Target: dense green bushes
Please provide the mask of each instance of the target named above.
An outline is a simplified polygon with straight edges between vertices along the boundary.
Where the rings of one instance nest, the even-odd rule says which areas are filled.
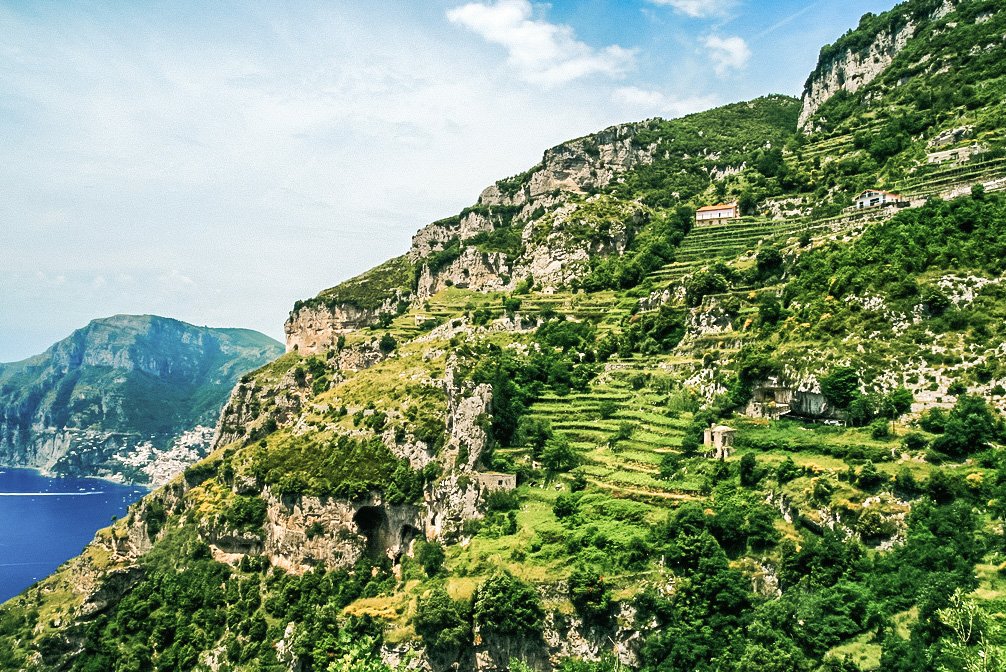
[[[414,623],[417,633],[422,639],[432,657],[439,660],[447,659],[454,660],[471,644],[471,606],[465,602],[453,600],[442,587],[438,586],[432,589],[429,594],[418,599]]]
[[[280,432],[251,449],[250,471],[260,482],[275,486],[283,495],[301,495],[330,496],[354,499],[373,491],[384,491],[391,503],[417,502],[422,496],[423,481],[430,475],[411,470],[407,461],[397,459],[380,438],[362,439],[341,435],[328,438],[321,436],[295,436]]]
[[[275,671],[283,669],[273,644],[283,637],[287,622],[297,623],[293,638],[287,640],[288,648],[298,667],[306,672],[325,672],[336,657],[357,669],[377,672],[387,670],[375,659],[381,631],[372,621],[347,619],[340,614],[343,607],[366,593],[375,594],[389,576],[384,569],[360,566],[352,572],[311,572],[298,577],[277,572],[265,573],[268,563],[261,558],[246,557],[236,569],[212,560],[207,547],[185,531],[172,531],[142,560],[142,576],[120,601],[91,621],[81,632],[81,652],[73,658],[70,669],[76,672],[127,672],[158,669],[197,669],[201,652],[220,646],[220,663],[236,668]]]
[[[296,302],[293,309],[295,313],[303,307],[327,306],[332,307],[343,305],[352,306],[361,310],[376,310],[395,295],[397,291],[410,291],[415,271],[407,256],[401,256],[388,261],[333,288],[327,290],[309,300]]]
[[[498,571],[478,586],[472,598],[472,612],[473,622],[477,632],[483,637],[517,638],[527,641],[540,637],[544,619],[544,613],[537,591],[530,585],[522,581],[505,571]]]
[[[251,496],[237,495],[231,501],[222,514],[222,522],[231,529],[250,532],[260,532],[265,521],[267,509],[266,502],[259,497]]]

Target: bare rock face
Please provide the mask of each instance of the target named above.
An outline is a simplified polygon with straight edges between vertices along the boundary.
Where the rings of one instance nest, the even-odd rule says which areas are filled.
[[[525,184],[512,185],[511,181],[500,181],[484,190],[479,199],[481,205],[525,205],[547,196],[556,191],[571,193],[585,193],[607,186],[620,174],[635,167],[652,163],[655,147],[640,147],[635,144],[634,138],[639,129],[640,124],[625,124],[608,128],[596,135],[567,142],[547,150],[544,154],[541,164],[532,171]]]
[[[488,431],[492,400],[492,387],[485,384],[476,386],[467,381],[459,381],[456,374],[456,359],[448,362],[444,383],[448,401],[448,416],[447,420],[448,440],[438,459],[445,475],[429,486],[425,495],[427,514],[425,530],[428,538],[452,538],[457,536],[466,520],[479,518],[483,515],[479,509],[482,487],[474,472],[491,440]]]
[[[409,298],[396,291],[392,296],[388,296],[377,309],[363,309],[347,304],[307,304],[291,312],[284,326],[287,352],[296,351],[305,355],[320,354],[336,347],[339,336],[374,324],[381,313],[390,313],[394,314],[399,303]]]
[[[591,255],[621,253],[628,241],[628,233],[621,222],[613,221],[610,236],[602,236],[593,243],[564,231],[564,226],[576,217],[579,203],[565,204],[570,195],[585,195],[609,185],[626,171],[652,162],[655,148],[639,146],[633,141],[640,128],[640,124],[628,124],[609,128],[594,136],[571,141],[546,151],[540,164],[526,174],[498,182],[483,191],[476,206],[457,217],[438,221],[423,228],[413,238],[409,259],[420,267],[417,296],[421,301],[450,285],[480,291],[511,291],[518,282],[529,276],[546,288],[563,285],[580,276]],[[459,256],[442,268],[431,269],[423,261],[448,247],[496,230],[502,226],[518,227],[521,231],[522,251],[512,256],[497,251],[484,253],[473,247],[462,248]],[[541,232],[539,219],[544,211],[559,209],[548,221],[549,230]]]
[[[862,52],[847,51],[841,56],[830,63],[815,77],[809,80],[803,95],[803,106],[798,122],[798,127],[805,132],[811,131],[809,122],[819,108],[839,91],[854,93],[868,85],[885,70],[916,32],[916,24],[908,23],[893,32],[885,31],[876,36],[875,40]]]
[[[242,382],[234,389],[228,402],[221,413],[213,441],[213,450],[244,438],[260,424],[263,414],[268,414],[276,423],[281,424],[297,415],[308,397],[309,389],[299,386],[291,369],[272,384],[267,385],[254,381]]]
[[[450,286],[484,292],[495,291],[511,291],[516,282],[512,278],[512,266],[506,255],[500,252],[482,252],[474,247],[467,247],[457,259],[434,275],[430,271],[428,265],[424,268],[417,287],[417,298],[424,300]]]
[[[492,208],[488,208],[485,212],[478,210],[473,210],[465,213],[459,218],[451,218],[432,223],[424,227],[414,235],[411,248],[408,255],[411,260],[416,261],[424,258],[435,252],[442,250],[448,244],[455,239],[466,240],[473,238],[479,234],[493,231],[501,222],[500,212],[494,212]]]
[[[301,574],[316,566],[324,566],[329,569],[350,568],[365,553],[397,559],[409,550],[413,541],[421,535],[420,509],[414,506],[385,504],[378,496],[356,501],[304,496],[287,501],[267,491],[264,495],[268,505],[265,537],[262,550],[273,565],[292,573]]]

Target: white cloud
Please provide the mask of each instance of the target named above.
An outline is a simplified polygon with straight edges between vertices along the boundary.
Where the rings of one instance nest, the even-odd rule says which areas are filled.
[[[648,0],[654,4],[664,6],[670,6],[680,13],[696,18],[704,18],[725,15],[735,4],[735,0]]]
[[[716,74],[721,77],[726,76],[730,71],[743,69],[747,64],[752,54],[749,47],[743,38],[737,36],[725,37],[710,35],[703,39],[702,44],[707,50],[713,62]]]
[[[632,86],[617,88],[612,95],[613,100],[621,105],[637,117],[654,115],[671,118],[678,117],[711,108],[717,104],[717,99],[713,96],[697,96],[682,98],[673,97],[659,91]]]
[[[494,4],[472,2],[449,10],[446,15],[451,22],[469,29],[490,42],[503,46],[507,50],[509,62],[529,81],[546,85],[558,85],[591,75],[619,77],[634,65],[635,51],[615,45],[595,49],[576,38],[574,30],[569,26],[534,19],[532,4],[527,0],[500,0]]]
[[[398,2],[390,13],[375,12],[372,4],[316,1],[281,8],[267,5],[259,12],[222,12],[212,3],[202,3],[187,20],[206,26],[204,31],[175,30],[181,11],[169,3],[143,12],[96,18],[61,4],[44,16],[18,14],[1,3],[0,130],[6,159],[0,169],[0,362],[35,354],[93,318],[118,313],[159,313],[195,323],[256,328],[279,338],[291,304],[407,250],[412,235],[424,224],[469,206],[492,180],[528,169],[549,146],[636,117],[612,99],[610,80],[587,76],[559,89],[541,91],[495,67],[500,61],[480,40],[461,40],[440,9],[425,11],[426,22],[403,21]],[[569,44],[553,34],[561,54],[536,71],[583,69],[583,58],[569,58]]]

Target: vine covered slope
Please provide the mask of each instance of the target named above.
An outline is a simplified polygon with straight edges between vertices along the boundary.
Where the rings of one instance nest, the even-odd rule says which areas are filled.
[[[469,209],[421,228],[405,255],[294,306],[286,325],[287,353],[239,381],[220,419],[213,454],[143,500],[58,572],[0,608],[0,668],[39,670],[329,670],[794,671],[1003,669],[1006,664],[1006,535],[1006,426],[1006,210],[1001,71],[1006,15],[999,2],[909,0],[825,48],[802,101],[774,95],[678,119],[623,124],[549,149],[537,167],[489,186]],[[696,226],[696,208],[734,200],[741,218]],[[888,204],[856,206],[866,188],[892,192]]]

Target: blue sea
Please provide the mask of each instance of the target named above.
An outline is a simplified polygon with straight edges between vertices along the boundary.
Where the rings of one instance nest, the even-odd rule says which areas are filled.
[[[98,530],[109,525],[113,516],[123,516],[129,505],[148,492],[144,488],[85,478],[49,478],[31,470],[0,468],[0,603],[5,601],[50,574],[63,562],[80,553]]]

